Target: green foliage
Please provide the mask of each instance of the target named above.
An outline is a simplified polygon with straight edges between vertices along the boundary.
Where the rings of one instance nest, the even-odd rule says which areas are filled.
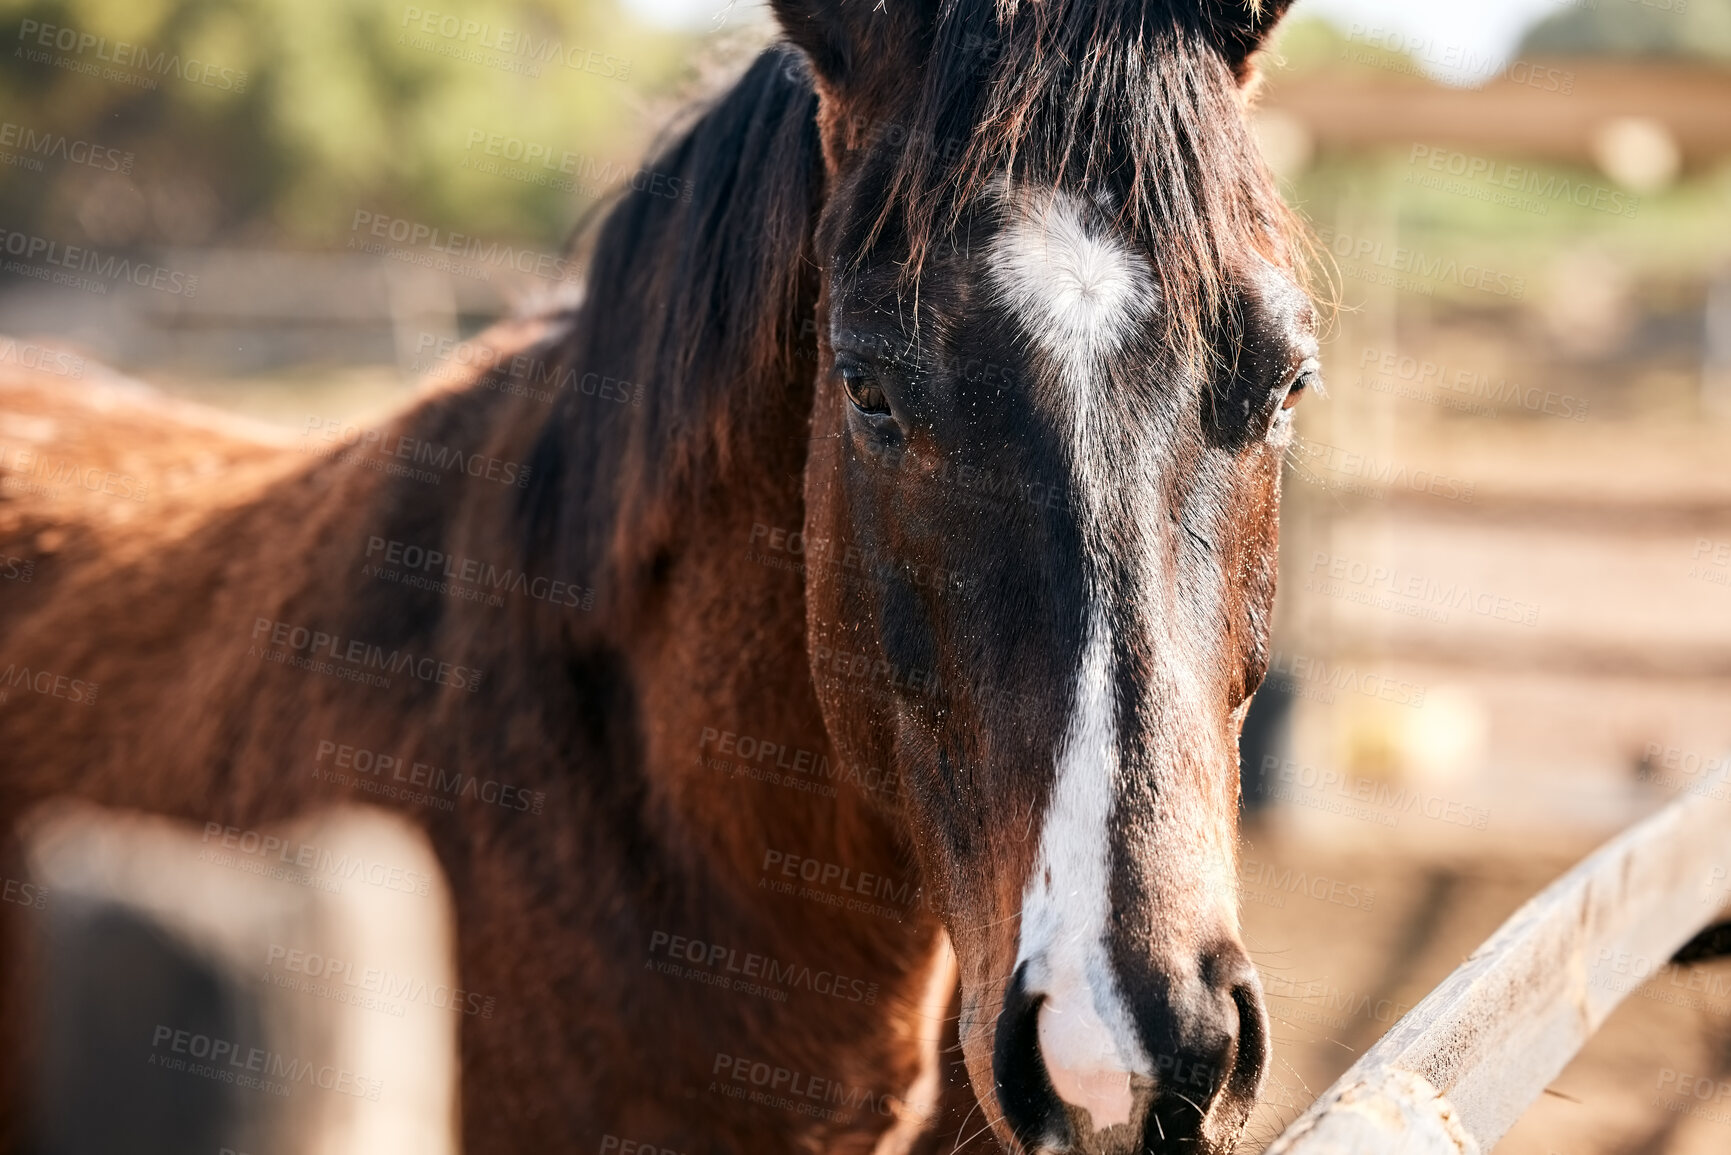
[[[1367,232],[1417,252],[1456,253],[1541,286],[1557,261],[1580,247],[1582,236],[1630,272],[1654,279],[1698,280],[1731,260],[1731,236],[1724,224],[1731,199],[1731,163],[1702,164],[1663,192],[1637,196],[1591,164],[1537,159],[1464,143],[1452,147],[1475,163],[1470,176],[1439,174],[1414,161],[1411,141],[1381,147],[1324,150],[1287,185],[1288,198],[1320,228]],[[1573,7],[1538,24],[1516,52],[1517,56],[1659,56],[1731,61],[1731,0],[1677,0],[1596,0],[1596,7]],[[1288,80],[1359,75],[1381,85],[1426,84],[1419,60],[1349,38],[1337,25],[1312,16],[1285,23],[1268,67],[1269,103],[1278,109],[1280,84]],[[1439,283],[1435,293],[1484,304],[1488,296]]]
[[[1692,58],[1722,64],[1731,63],[1731,0],[1596,0],[1592,6],[1573,8],[1550,17],[1530,30],[1519,51],[1524,55],[1593,55]]]
[[[636,167],[653,120],[643,94],[669,93],[688,82],[696,40],[637,27],[604,0],[424,0],[419,4],[315,0],[0,0],[0,121],[10,126],[0,148],[18,158],[0,169],[0,223],[68,242],[120,245],[182,243],[342,244],[357,210],[413,219],[439,228],[555,244],[597,193]]]
[[[1406,149],[1324,155],[1288,187],[1289,197],[1319,228],[1344,230],[1419,252],[1451,255],[1527,280],[1530,294],[1539,291],[1560,259],[1568,259],[1589,237],[1593,248],[1631,274],[1652,281],[1695,281],[1731,260],[1731,234],[1725,230],[1726,207],[1731,204],[1731,165],[1723,165],[1656,194],[1637,197],[1594,169],[1479,153],[1474,158],[1492,165],[1486,175],[1469,178],[1441,176],[1412,161]],[[1435,283],[1435,295],[1480,304],[1506,303],[1462,285]]]
[[[1346,34],[1330,20],[1301,13],[1279,24],[1264,69],[1272,75],[1303,75],[1341,67],[1350,57]]]

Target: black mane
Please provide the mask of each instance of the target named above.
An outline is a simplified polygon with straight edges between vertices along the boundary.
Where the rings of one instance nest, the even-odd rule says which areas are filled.
[[[584,299],[551,357],[580,376],[593,371],[641,385],[642,407],[597,406],[594,399],[565,392],[542,430],[531,462],[533,483],[524,495],[531,554],[551,554],[560,572],[593,575],[605,599],[611,579],[644,558],[630,555],[652,547],[674,525],[682,514],[679,501],[706,472],[727,468],[728,444],[790,406],[808,412],[810,388],[788,392],[788,382],[812,375],[817,280],[811,245],[824,182],[815,90],[802,56],[790,47],[774,47],[761,54],[741,79],[647,166],[666,179],[627,192],[600,223],[585,280]]]
[[[856,260],[878,239],[890,239],[905,253],[907,277],[915,283],[927,254],[946,237],[961,211],[1003,173],[1030,185],[1112,193],[1119,207],[1118,225],[1152,254],[1170,341],[1181,355],[1203,357],[1225,302],[1232,266],[1248,249],[1285,264],[1281,241],[1293,223],[1245,127],[1241,106],[1242,59],[1215,6],[1175,0],[947,0],[941,6],[923,84],[907,110],[893,119],[910,146],[893,152],[872,180],[882,199],[866,217],[872,227],[848,246]]]
[[[785,426],[786,406],[809,408],[818,283],[812,236],[826,191],[815,82],[800,51],[778,44],[648,166],[691,195],[668,197],[664,183],[628,192],[599,224],[582,303],[553,356],[579,374],[595,371],[642,385],[643,408],[604,411],[582,396],[563,395],[538,441],[525,503],[532,553],[551,554],[560,571],[592,575],[605,596],[608,582],[674,534],[697,478],[728,465],[730,446],[749,444],[751,426]],[[890,248],[915,290],[921,266],[972,199],[1005,173],[1032,185],[1112,193],[1122,228],[1151,254],[1168,342],[1181,362],[1198,365],[1221,349],[1222,325],[1231,325],[1229,282],[1250,251],[1287,265],[1286,238],[1300,236],[1249,136],[1240,107],[1243,61],[1233,58],[1210,6],[1167,0],[943,0],[918,89],[881,123],[849,125],[843,147],[865,152],[838,261]]]

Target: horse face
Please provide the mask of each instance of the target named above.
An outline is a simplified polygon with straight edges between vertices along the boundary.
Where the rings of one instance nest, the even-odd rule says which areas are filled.
[[[1211,359],[1173,343],[1171,283],[1146,235],[1121,226],[1124,188],[1000,178],[956,208],[942,242],[924,253],[916,293],[904,277],[905,238],[872,223],[895,158],[869,146],[832,169],[817,249],[827,271],[819,317],[819,370],[805,483],[809,657],[827,725],[842,757],[896,770],[911,841],[962,968],[961,1041],[974,1087],[1001,1138],[1026,1150],[1229,1150],[1253,1105],[1269,1050],[1258,979],[1237,933],[1235,860],[1238,728],[1264,666],[1274,583],[1279,471],[1293,404],[1315,373],[1314,313],[1288,272],[1246,245],[1223,264]]]

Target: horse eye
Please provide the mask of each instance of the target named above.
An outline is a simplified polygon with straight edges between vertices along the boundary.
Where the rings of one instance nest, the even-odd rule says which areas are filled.
[[[872,416],[881,416],[890,414],[890,408],[883,391],[870,371],[864,367],[856,364],[842,364],[837,370],[851,403],[864,414]]]
[[[1307,390],[1316,384],[1318,375],[1315,369],[1306,367],[1297,374],[1289,386],[1281,406],[1282,410],[1289,410],[1296,406]]]

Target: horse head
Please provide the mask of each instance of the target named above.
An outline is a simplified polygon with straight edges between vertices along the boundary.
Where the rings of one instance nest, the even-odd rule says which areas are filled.
[[[1001,1140],[1024,1151],[1228,1151],[1250,1114],[1269,1055],[1269,1030],[1257,974],[1241,941],[1236,906],[1237,734],[1264,669],[1275,582],[1279,476],[1294,405],[1316,375],[1315,313],[1299,282],[1292,229],[1245,125],[1250,57],[1286,4],[1267,0],[892,0],[838,4],[776,0],[779,21],[807,60],[818,92],[825,184],[815,252],[821,267],[817,375],[805,485],[807,554],[828,548],[830,563],[806,567],[808,649],[827,728],[843,756],[899,771],[902,815],[961,968],[961,1043],[973,1088]]]

